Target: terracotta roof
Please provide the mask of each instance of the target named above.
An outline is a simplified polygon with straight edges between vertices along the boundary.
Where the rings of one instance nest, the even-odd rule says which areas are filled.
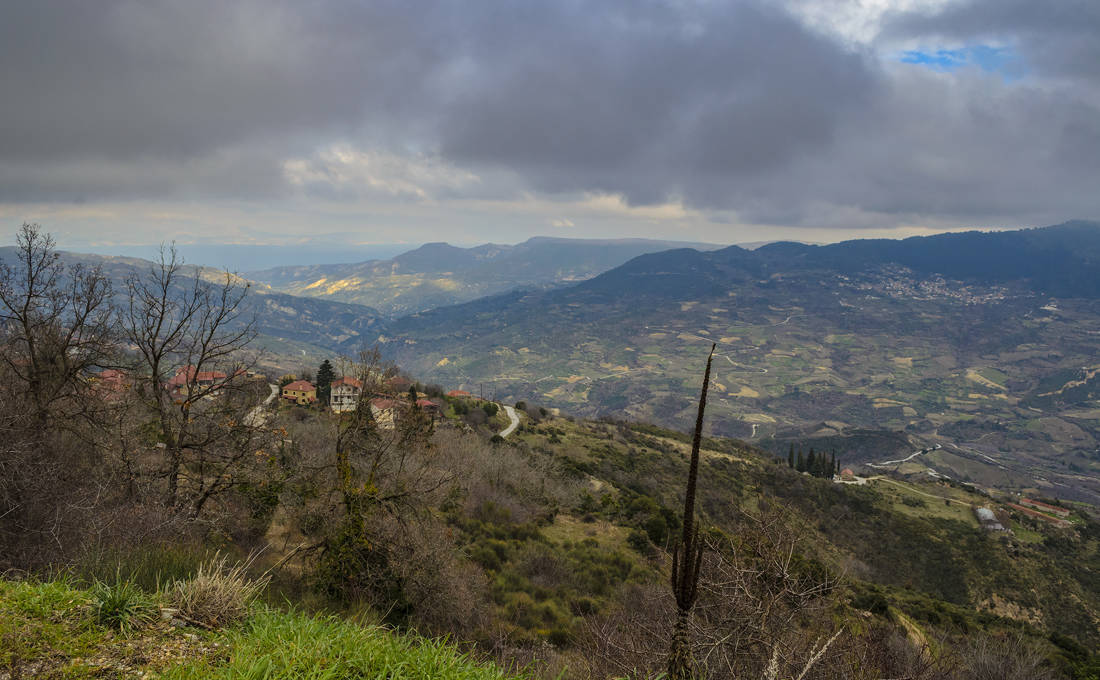
[[[175,376],[169,380],[167,384],[174,387],[182,386],[190,382],[213,382],[227,378],[227,374],[219,371],[204,371],[196,372],[195,366],[177,367]]]
[[[383,399],[377,398],[370,401],[371,406],[383,410],[393,408],[394,404],[394,400],[388,399]]]
[[[446,393],[446,396],[451,397],[467,397],[472,396],[470,392],[462,390],[453,390]]]
[[[304,380],[298,380],[284,386],[282,390],[305,391],[310,391],[315,389],[313,384]]]
[[[418,399],[416,403],[418,407],[419,406],[423,408],[438,408],[438,405],[431,401],[427,399]]]
[[[105,369],[98,374],[97,388],[106,392],[117,394],[124,392],[129,388],[129,382],[128,375],[123,371],[112,369]]]
[[[362,389],[362,382],[356,378],[350,377],[342,377],[335,380],[333,380],[330,386],[334,388],[343,385],[348,385],[358,389]]]

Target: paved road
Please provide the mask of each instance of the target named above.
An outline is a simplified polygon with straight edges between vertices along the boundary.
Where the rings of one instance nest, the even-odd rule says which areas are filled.
[[[271,383],[269,385],[271,392],[262,404],[252,409],[246,417],[245,422],[247,425],[254,426],[262,425],[266,419],[264,411],[266,407],[270,405],[278,395],[279,391],[279,385]]]
[[[514,407],[501,404],[511,421],[508,427],[499,433],[502,438],[505,438],[511,434],[519,425],[519,419]]]
[[[920,455],[932,452],[943,447],[937,444],[932,447],[917,451],[902,459],[885,461],[878,463],[867,463],[868,466],[878,468],[884,468],[894,465],[898,465],[907,462]]]

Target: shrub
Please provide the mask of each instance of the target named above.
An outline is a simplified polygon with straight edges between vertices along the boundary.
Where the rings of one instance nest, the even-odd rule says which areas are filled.
[[[880,593],[873,592],[861,594],[852,599],[851,604],[853,608],[864,610],[880,616],[889,616],[889,601]]]
[[[98,624],[118,630],[125,634],[142,627],[155,620],[157,612],[153,599],[132,582],[121,580],[113,584],[98,581],[92,588],[94,616]]]
[[[628,534],[626,540],[627,544],[634,550],[643,555],[648,556],[653,553],[653,546],[647,534],[639,529],[632,529]]]
[[[226,556],[215,556],[212,560],[200,566],[195,575],[190,579],[173,583],[167,594],[170,601],[189,622],[208,627],[224,626],[241,620],[246,616],[248,606],[266,587],[270,579],[267,575],[255,580],[246,575],[247,564],[236,564],[230,567]]]

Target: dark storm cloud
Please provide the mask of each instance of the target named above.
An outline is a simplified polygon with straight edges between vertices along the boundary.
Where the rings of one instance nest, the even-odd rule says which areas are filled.
[[[1016,214],[1021,221],[1100,213],[1095,160],[1100,152],[1100,96],[1091,73],[1099,66],[1095,1],[1036,4],[1008,0],[956,3],[937,13],[893,16],[882,39],[980,43],[999,40],[1020,51],[1025,76],[1013,83],[994,73],[940,73],[894,62],[887,48],[859,48],[805,27],[796,17],[763,2],[471,2],[264,2],[103,0],[99,1],[8,3],[0,11],[0,88],[5,100],[0,128],[0,200],[178,196],[273,197],[297,190],[330,197],[356,196],[356,188],[325,183],[374,177],[329,151],[334,146],[419,159],[438,154],[457,171],[475,171],[484,181],[443,184],[448,191],[496,198],[526,187],[546,193],[613,192],[638,205],[676,199],[704,209],[734,209],[743,220],[786,224],[871,226],[889,217],[932,216],[973,220]],[[401,195],[415,195],[423,169],[397,170]],[[304,181],[288,185],[282,163],[290,158]]]
[[[6,101],[0,147],[3,157],[71,157],[97,153],[116,158],[160,154],[185,157],[256,139],[271,140],[274,135],[323,136],[359,129],[365,116],[393,114],[400,106],[396,94],[415,92],[440,56],[417,46],[419,19],[414,11],[402,12],[382,4],[360,11],[332,2],[315,3],[190,0],[186,2],[109,0],[102,2],[65,2],[6,3],[0,17],[0,81]]]
[[[693,195],[698,175],[731,180],[778,168],[830,145],[838,120],[866,102],[876,83],[863,58],[808,32],[790,16],[743,2],[673,9],[662,3],[629,3],[592,12],[592,3],[567,4],[514,5],[507,15],[493,18],[500,30],[483,32],[481,68],[455,102],[441,136],[444,153],[461,160],[521,166],[540,187],[551,190],[594,189],[621,193],[638,202],[662,201],[671,194]],[[708,202],[721,197],[699,196]]]

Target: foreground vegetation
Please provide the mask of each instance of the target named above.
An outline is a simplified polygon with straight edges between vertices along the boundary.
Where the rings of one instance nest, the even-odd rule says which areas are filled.
[[[309,679],[371,677],[407,679],[496,680],[515,677],[487,664],[477,663],[447,643],[402,635],[376,625],[362,625],[334,617],[254,605],[242,620],[225,627],[199,627],[161,618],[158,602],[172,603],[166,593],[148,593],[126,582],[81,588],[71,578],[49,581],[0,581],[0,669],[7,677],[84,678],[156,676],[175,680],[219,678],[296,678]],[[103,617],[105,608],[110,608],[111,616]]]

